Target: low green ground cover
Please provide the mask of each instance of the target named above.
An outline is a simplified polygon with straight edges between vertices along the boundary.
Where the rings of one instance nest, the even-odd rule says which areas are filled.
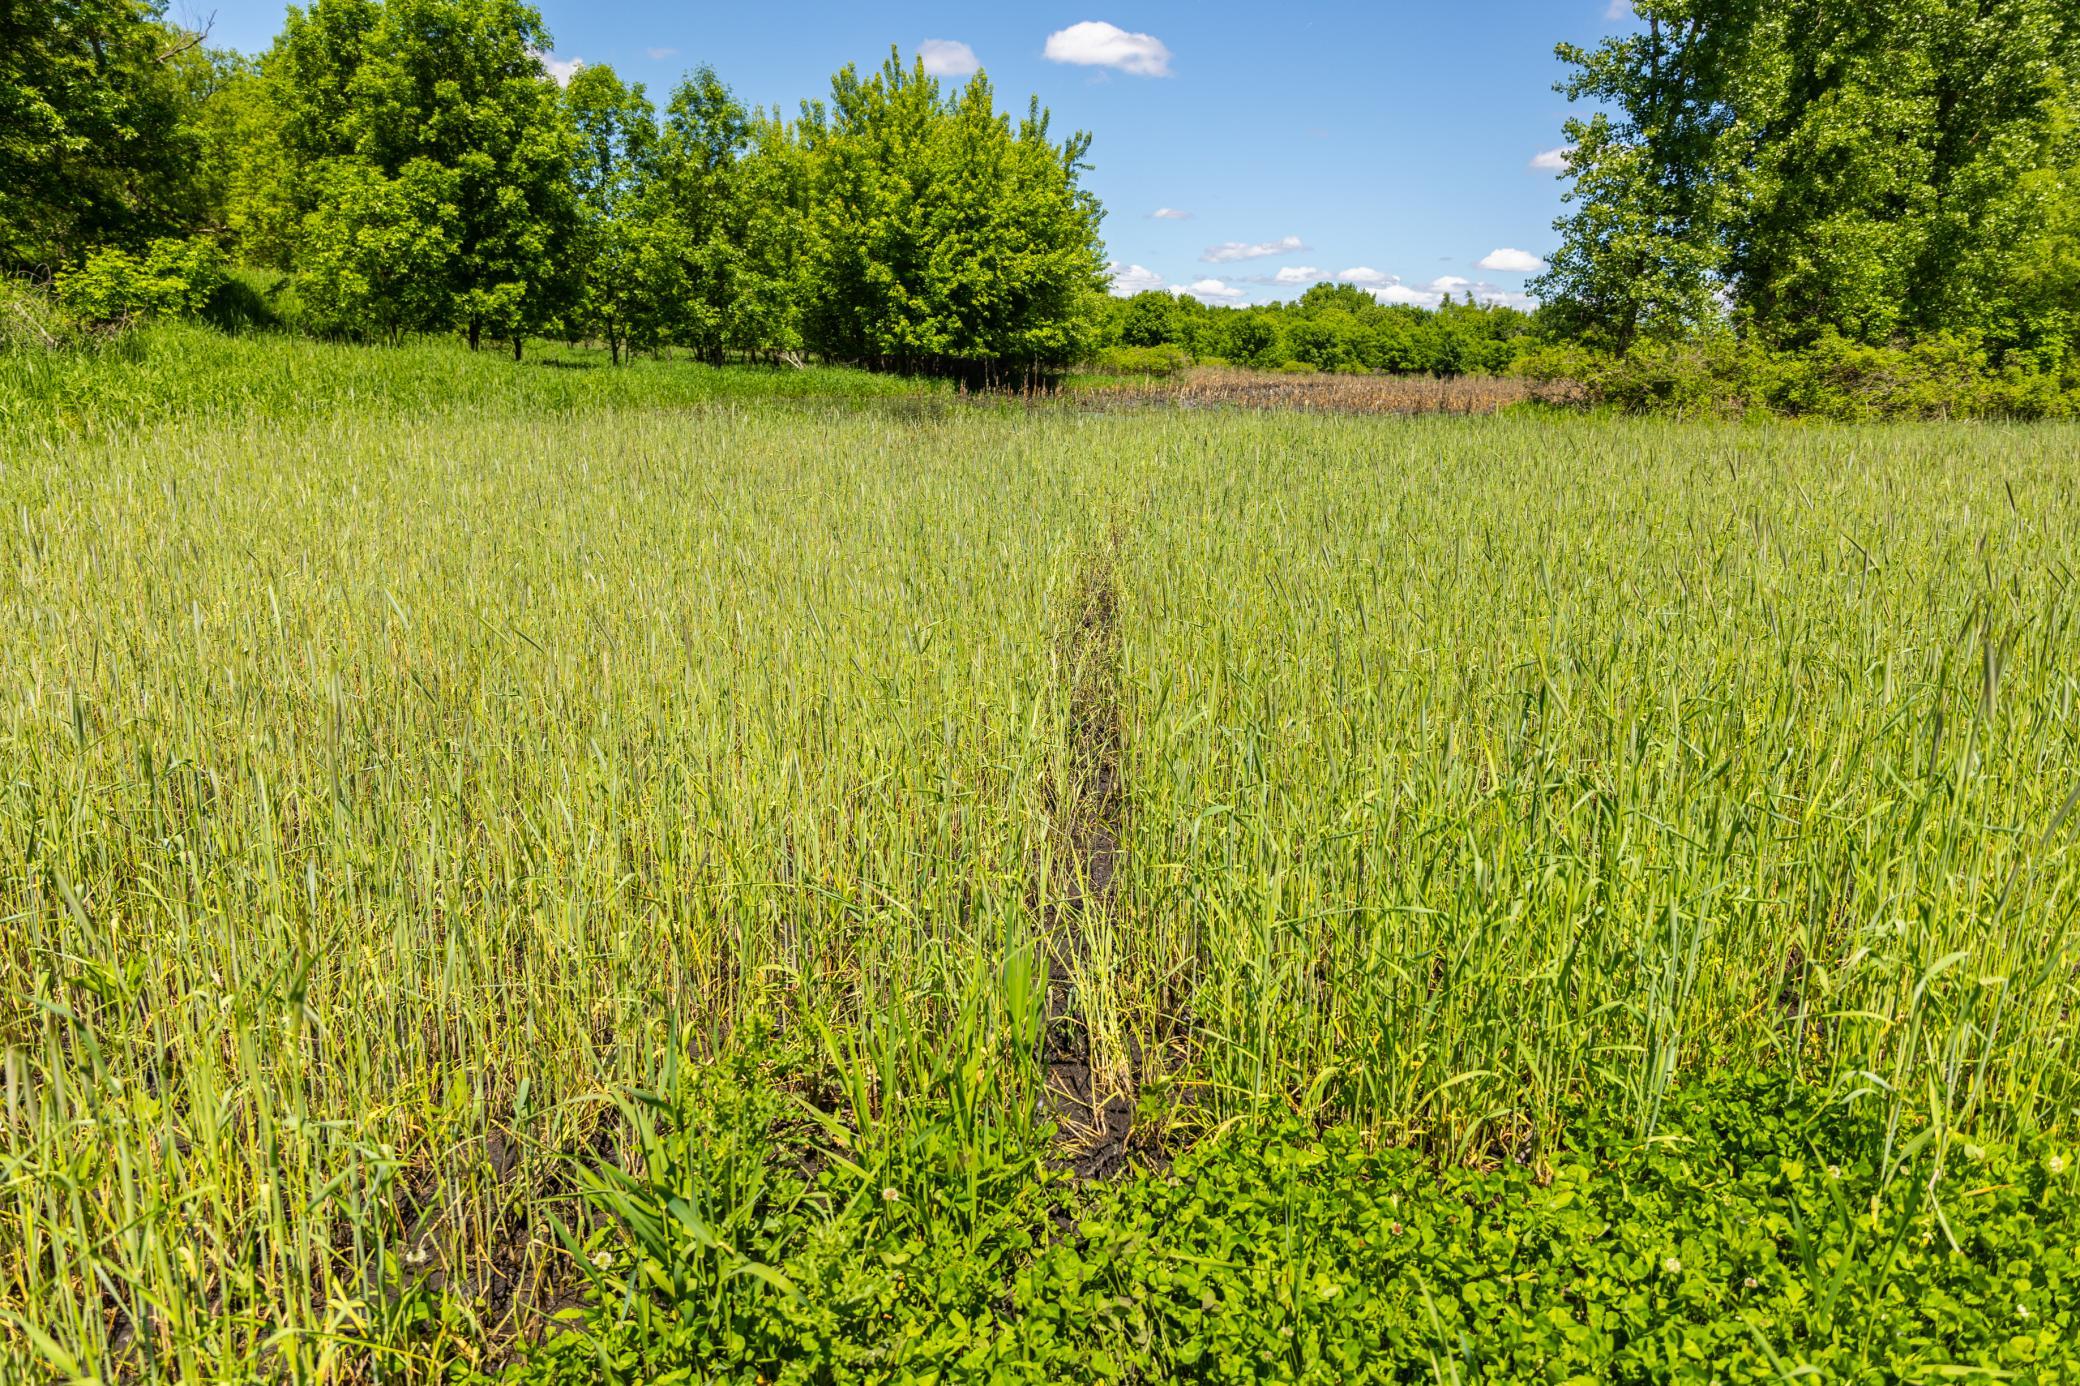
[[[914,1108],[897,1128],[857,1130],[772,1087],[769,1073],[738,1063],[644,1097],[644,1174],[593,1181],[595,1203],[614,1217],[582,1247],[595,1295],[513,1375],[524,1382],[731,1380],[1730,1382],[1734,1381],[2080,1380],[2080,1189],[2069,1153],[2046,1141],[1984,1147],[1923,1130],[1887,1129],[1871,1100],[1830,1096],[1780,1076],[1731,1077],[1678,1090],[1646,1135],[1585,1112],[1546,1162],[1442,1167],[1404,1148],[1371,1148],[1348,1126],[1323,1130],[1276,1117],[1230,1125],[1178,1159],[1092,1189],[1047,1171],[1046,1148],[997,1131],[980,1143],[943,1104]]]

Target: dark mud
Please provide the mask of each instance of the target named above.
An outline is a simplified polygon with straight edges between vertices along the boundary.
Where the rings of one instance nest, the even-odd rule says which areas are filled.
[[[1083,1179],[1105,1178],[1126,1167],[1132,1130],[1133,1102],[1092,1067],[1088,1030],[1074,983],[1086,956],[1086,934],[1092,921],[1117,919],[1126,807],[1122,771],[1123,719],[1120,680],[1119,600],[1115,572],[1116,536],[1087,554],[1057,639],[1057,662],[1070,682],[1063,767],[1046,789],[1055,882],[1043,907],[1050,974],[1046,1036],[1046,1101],[1062,1137],[1061,1163]]]

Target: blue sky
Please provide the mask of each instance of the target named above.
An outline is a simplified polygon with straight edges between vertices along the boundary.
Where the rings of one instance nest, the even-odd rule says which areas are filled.
[[[1536,157],[1559,146],[1568,103],[1551,88],[1563,72],[1551,52],[1560,39],[1588,43],[1630,22],[1621,0],[1488,0],[1477,6],[1349,0],[1171,3],[1042,0],[1038,4],[867,3],[785,0],[750,5],[699,0],[542,0],[557,62],[609,63],[661,100],[684,69],[708,61],[748,102],[794,109],[802,98],[826,94],[830,74],[848,62],[876,65],[894,43],[910,56],[934,40],[933,61],[951,75],[978,59],[1011,110],[1037,92],[1061,129],[1094,133],[1092,186],[1108,210],[1103,232],[1122,287],[1165,287],[1223,303],[1288,298],[1318,278],[1344,278],[1393,301],[1431,302],[1446,288],[1513,302],[1552,241],[1561,185]],[[262,50],[282,25],[280,0],[174,0],[172,18],[215,12],[213,43]]]

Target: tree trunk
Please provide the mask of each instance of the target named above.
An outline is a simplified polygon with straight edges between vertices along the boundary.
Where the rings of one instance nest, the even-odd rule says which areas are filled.
[[[480,346],[481,324],[473,319],[468,326],[468,340],[469,346],[472,351],[478,350]]]
[[[513,359],[517,362],[522,359],[522,337],[516,333],[512,339]]]

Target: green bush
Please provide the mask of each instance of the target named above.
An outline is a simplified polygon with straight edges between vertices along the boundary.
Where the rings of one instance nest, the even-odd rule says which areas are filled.
[[[1192,358],[1184,348],[1173,344],[1161,344],[1149,346],[1116,346],[1100,351],[1092,364],[1094,370],[1101,374],[1167,377],[1180,373],[1192,365]]]
[[[1570,381],[1581,385],[1589,401],[1631,413],[1685,416],[1735,416],[1755,412],[1843,421],[2058,418],[2080,416],[2080,380],[2032,361],[2018,360],[1995,366],[1978,340],[1945,334],[1899,345],[1871,346],[1828,332],[1804,350],[1776,351],[1721,335],[1686,341],[1640,343],[1621,354],[1571,344],[1543,346],[1518,361],[1517,372],[1544,383]]]
[[[59,303],[85,325],[103,327],[159,317],[190,317],[202,314],[224,287],[229,273],[220,250],[209,240],[162,238],[151,241],[142,256],[112,246],[91,251],[82,265],[59,274],[56,284]]]
[[[1773,353],[1753,348],[1742,357],[1748,393],[1778,412],[1846,420],[1976,417],[1984,412],[1983,388],[1989,369],[1985,353],[1968,341],[1946,335],[1899,347],[1862,345],[1829,330],[1805,351]]]
[[[1587,403],[1613,407],[1627,413],[1672,415],[1684,417],[1738,414],[1745,408],[1740,396],[1736,349],[1730,340],[1643,343],[1620,355],[1572,343],[1544,345],[1520,357],[1514,371],[1544,386],[1571,383],[1580,386]]]

